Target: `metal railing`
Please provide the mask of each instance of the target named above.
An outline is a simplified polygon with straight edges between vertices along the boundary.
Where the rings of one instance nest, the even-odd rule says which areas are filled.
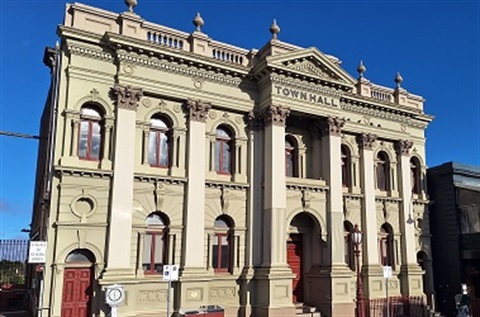
[[[424,298],[419,296],[418,297],[412,296],[414,297],[399,296],[401,297],[389,297],[389,314],[388,316],[393,317],[428,317],[428,307],[425,302]],[[369,317],[382,317],[387,316],[387,307],[386,302],[386,298],[381,298],[379,299],[372,299],[366,300],[367,313],[366,316]]]
[[[0,289],[6,289],[14,287],[12,286],[24,285],[25,283],[26,263],[28,255],[28,250],[29,240],[0,240]]]

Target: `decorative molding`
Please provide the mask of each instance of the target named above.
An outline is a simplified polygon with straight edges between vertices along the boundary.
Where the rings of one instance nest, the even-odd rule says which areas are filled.
[[[394,145],[395,150],[398,155],[407,156],[409,155],[409,152],[413,145],[413,142],[408,140],[399,140],[395,142]]]
[[[331,117],[327,117],[319,121],[319,127],[322,135],[342,136],[341,135],[341,130],[345,123],[345,119]]]
[[[167,290],[141,290],[139,291],[138,292],[137,299],[138,303],[144,304],[151,303],[165,302],[167,298]]]
[[[199,100],[196,100],[188,99],[185,103],[186,110],[188,111],[189,117],[191,121],[194,121],[201,122],[205,123],[207,118],[208,112],[211,108],[211,104],[207,102],[203,102]]]
[[[214,299],[218,298],[220,299],[233,298],[237,297],[237,291],[235,287],[211,287],[209,291],[209,298]]]
[[[136,111],[138,103],[143,95],[143,90],[140,88],[134,88],[130,85],[124,86],[118,84],[114,86],[114,91],[117,97],[117,107],[121,109],[132,110]]]
[[[92,49],[79,46],[68,46],[67,49],[68,52],[73,55],[77,55],[84,56],[95,59],[102,60],[112,61],[113,60],[113,56],[111,53],[105,52],[101,50],[92,50]]]
[[[360,148],[367,150],[372,150],[373,144],[374,143],[376,139],[376,135],[363,133],[361,134],[356,136],[356,140]]]
[[[290,108],[286,107],[287,106],[275,105],[271,105],[265,109],[263,113],[265,126],[267,126],[271,124],[273,125],[285,127],[286,123],[286,120],[290,113]]]

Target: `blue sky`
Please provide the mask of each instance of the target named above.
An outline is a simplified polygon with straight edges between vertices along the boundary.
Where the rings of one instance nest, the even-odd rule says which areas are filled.
[[[344,69],[355,76],[358,63],[363,60],[367,68],[366,77],[377,84],[394,87],[393,78],[398,70],[404,78],[403,87],[413,93],[426,97],[425,111],[436,117],[427,130],[427,165],[433,167],[449,160],[480,166],[480,1],[261,1],[167,1],[139,0],[135,11],[146,20],[189,32],[194,31],[192,20],[198,10],[206,22],[202,30],[212,38],[245,48],[261,48],[270,38],[269,27],[275,17],[281,29],[278,39],[304,47],[315,46],[323,52],[340,57]],[[46,1],[0,0],[0,130],[38,135],[40,117],[48,89],[50,76],[42,61],[45,46],[54,46],[57,39],[56,28],[63,20],[66,2],[55,0]],[[38,141],[0,136],[0,239],[27,237],[19,231],[29,226],[31,216]],[[127,10],[122,0],[108,1],[87,0],[83,3],[116,12]]]

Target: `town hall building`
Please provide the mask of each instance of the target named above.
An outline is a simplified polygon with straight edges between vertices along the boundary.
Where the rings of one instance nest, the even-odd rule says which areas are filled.
[[[403,89],[400,73],[394,77],[394,89],[374,84],[365,77],[366,68],[361,62],[354,77],[342,68],[340,60],[315,48],[305,48],[281,41],[276,20],[270,27],[271,37],[261,49],[245,49],[212,39],[201,30],[204,22],[199,13],[193,20],[196,29],[189,33],[150,22],[133,12],[136,1],[128,0],[129,10],[120,14],[78,3],[67,4],[64,23],[58,27],[59,46],[46,49],[44,61],[51,69],[52,83],[42,119],[38,167],[31,239],[48,241],[47,259],[36,285],[43,316],[107,316],[111,309],[105,302],[105,290],[119,284],[125,292],[124,302],[118,308],[118,316],[163,316],[167,309],[168,283],[162,280],[164,265],[179,265],[179,281],[173,283],[169,312],[176,313],[206,305],[220,305],[228,316],[293,316],[303,306],[329,317],[354,316],[356,292],[356,262],[351,234],[356,224],[362,232],[360,263],[364,294],[367,299],[384,298],[385,288],[382,266],[392,266],[393,275],[388,284],[391,296],[417,296],[432,300],[431,252],[426,191],[425,130],[432,118],[423,111],[424,98]]]

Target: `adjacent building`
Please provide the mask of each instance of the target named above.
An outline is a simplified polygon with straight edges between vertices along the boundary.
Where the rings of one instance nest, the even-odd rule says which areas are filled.
[[[202,31],[203,19],[198,14],[193,21],[196,28],[191,34],[147,21],[133,11],[134,0],[128,11],[120,14],[78,3],[67,5],[64,24],[58,27],[59,47],[46,50],[45,63],[52,69],[52,85],[42,121],[43,141],[40,145],[32,240],[48,240],[48,260],[39,276],[39,296],[44,314],[51,316],[103,316],[109,313],[103,289],[116,283],[126,290],[126,302],[118,308],[120,316],[157,316],[167,311],[167,283],[161,280],[164,264],[179,264],[181,277],[172,290],[171,312],[212,303],[224,307],[226,316],[292,316],[301,305],[315,308],[325,316],[353,316],[355,303],[356,272],[350,233],[356,223],[363,232],[361,274],[366,297],[372,299],[386,296],[382,265],[392,266],[394,274],[388,285],[391,296],[432,296],[431,253],[426,192],[425,131],[432,117],[423,112],[424,99],[403,89],[400,73],[395,78],[395,89],[374,84],[365,77],[366,68],[361,62],[356,79],[342,68],[340,60],[315,48],[304,48],[279,40],[280,29],[275,20],[270,29],[271,37],[261,49],[245,49],[212,39]]]
[[[452,315],[455,310],[455,295],[461,293],[461,284],[467,284],[467,289],[472,300],[473,316],[480,316],[480,167],[467,165],[454,162],[450,162],[428,169],[428,185],[431,202],[430,208],[430,228],[432,235],[432,248],[435,288],[439,311],[448,316]]]

